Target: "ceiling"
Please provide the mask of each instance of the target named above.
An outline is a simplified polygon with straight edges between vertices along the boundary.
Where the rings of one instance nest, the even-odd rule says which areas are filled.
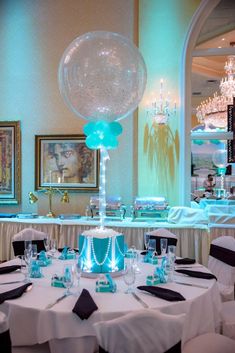
[[[230,42],[235,42],[235,0],[221,0],[219,4],[215,8],[207,19],[199,35],[195,49],[195,57],[193,57],[192,68],[192,108],[194,113],[197,106],[204,100],[212,96],[216,91],[220,94],[219,84],[222,77],[226,76],[224,69],[224,65],[227,59],[227,56],[224,52],[231,48]]]

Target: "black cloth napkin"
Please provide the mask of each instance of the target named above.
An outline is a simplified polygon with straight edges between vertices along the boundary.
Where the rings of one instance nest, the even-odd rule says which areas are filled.
[[[169,301],[184,301],[185,299],[180,293],[169,289],[155,286],[149,286],[143,285],[145,286],[140,286],[136,287],[140,290],[143,290],[148,292],[162,299]]]
[[[175,260],[175,264],[182,265],[186,265],[195,264],[196,260],[195,262],[195,259],[185,258],[181,258],[183,259],[177,259]]]
[[[195,271],[180,269],[174,271],[180,273],[187,275],[191,277],[206,279],[215,279],[217,280],[216,276],[212,275],[214,274],[208,273],[197,271]]]
[[[139,254],[141,255],[145,255],[149,252],[147,251],[143,251]]]
[[[15,299],[21,296],[32,283],[27,283],[22,286],[6,292],[2,293],[0,293],[0,304],[1,304],[6,300],[10,300]]]
[[[5,274],[10,273],[19,269],[21,269],[21,266],[19,265],[10,265],[12,266],[8,266],[0,267],[0,275],[3,274]]]
[[[72,311],[79,316],[82,320],[87,319],[91,316],[92,313],[98,309],[97,305],[96,304],[92,298],[88,290],[84,289],[83,289]]]

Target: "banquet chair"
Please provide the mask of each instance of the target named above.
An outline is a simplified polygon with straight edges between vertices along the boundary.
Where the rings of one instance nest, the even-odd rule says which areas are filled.
[[[161,253],[160,240],[161,239],[167,239],[167,248],[169,245],[173,245],[176,246],[178,240],[175,234],[171,233],[169,230],[162,228],[160,228],[150,232],[147,232],[148,235],[150,235],[150,239],[155,239],[156,241],[156,250],[159,255]]]
[[[229,338],[219,334],[215,333],[206,333],[193,338],[187,342],[184,346],[182,350],[182,353],[234,353],[235,351],[235,341]]]
[[[217,283],[221,296],[222,301],[233,300],[234,298],[235,271],[235,239],[231,236],[222,236],[213,240],[210,246],[210,250],[208,262],[208,267],[211,272],[217,277]]]
[[[109,321],[99,322],[93,325],[100,348],[99,353],[118,353],[123,352],[134,353],[138,352],[151,353],[181,353],[181,338],[183,330],[183,326],[185,318],[185,314],[177,315],[169,315],[159,312],[161,311],[147,309],[133,312],[118,318]]]
[[[7,317],[3,312],[0,312],[0,351],[6,353],[10,353],[12,352],[10,335],[9,330],[9,325]]]
[[[222,321],[222,331],[223,335],[233,339],[234,341],[235,339],[235,301],[229,301],[222,303],[221,315]]]
[[[26,228],[21,231],[13,236],[12,243],[13,248],[15,257],[16,256],[23,255],[24,253],[25,245],[25,241],[32,241],[32,244],[36,244],[37,246],[37,251],[39,252],[43,250],[45,250],[44,239],[45,239],[49,236],[46,233],[36,230],[32,228]]]

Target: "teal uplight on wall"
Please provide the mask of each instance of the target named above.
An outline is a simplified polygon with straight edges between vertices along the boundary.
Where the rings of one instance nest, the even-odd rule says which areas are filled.
[[[20,117],[19,115],[26,105],[34,105],[34,101],[38,91],[38,87],[40,79],[39,70],[37,70],[38,57],[41,55],[35,33],[35,18],[31,14],[27,6],[27,1],[10,0],[12,1],[1,1],[1,27],[0,44],[1,48],[0,69],[1,76],[0,91],[0,104],[1,102],[0,118],[15,119]],[[38,73],[37,77],[34,73]]]
[[[173,0],[139,0],[139,46],[146,63],[148,75],[148,81],[144,99],[139,111],[138,132],[138,192],[139,196],[162,196],[166,197],[171,206],[179,204],[180,195],[179,194],[180,187],[179,172],[179,148],[181,137],[178,133],[180,125],[180,76],[184,43],[191,19],[201,0],[194,0],[190,1],[186,0],[177,1]],[[167,88],[171,93],[171,95],[177,103],[177,113],[172,119],[168,119],[168,125],[169,131],[165,128],[161,128],[159,124],[155,130],[158,130],[162,142],[158,156],[153,147],[152,150],[155,155],[156,163],[150,165],[149,160],[152,156],[146,153],[146,126],[148,118],[144,108],[145,101],[151,96],[151,92],[155,89],[156,82],[159,82],[162,77],[167,84]],[[171,135],[176,138],[172,143],[167,152],[161,146],[167,146]],[[174,156],[174,148],[178,152]]]

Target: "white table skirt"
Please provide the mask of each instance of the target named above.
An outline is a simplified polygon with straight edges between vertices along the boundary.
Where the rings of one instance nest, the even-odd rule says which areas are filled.
[[[54,264],[43,269],[44,277],[40,279],[33,279],[33,289],[18,299],[7,301],[0,305],[0,310],[9,315],[11,334],[13,345],[31,345],[50,341],[51,353],[93,353],[97,347],[94,340],[95,333],[92,325],[98,321],[109,320],[124,315],[129,312],[142,309],[142,305],[130,295],[123,293],[126,287],[121,276],[115,279],[118,289],[117,293],[95,293],[95,279],[81,278],[81,287],[89,290],[99,309],[87,320],[82,320],[71,311],[78,297],[69,296],[49,310],[45,309],[47,305],[62,295],[64,289],[51,287],[50,282],[53,273],[61,274],[65,261],[54,260]],[[170,314],[187,313],[183,333],[183,343],[194,336],[207,332],[214,332],[220,321],[220,297],[216,281],[185,277],[178,274],[176,278],[181,281],[196,284],[208,285],[208,289],[186,286],[174,283],[169,283],[161,286],[180,292],[187,300],[182,302],[169,302],[139,291],[138,295],[148,304],[150,308],[157,309]],[[135,286],[145,284],[146,274],[153,274],[154,266],[141,263],[141,274],[137,275]],[[0,276],[0,282],[19,279],[22,275],[21,273],[13,273]],[[90,348],[84,344],[76,345],[76,339],[82,338],[83,343],[86,336],[89,341]],[[0,286],[0,292],[8,290],[15,285]],[[59,343],[63,343],[61,352]],[[71,259],[65,263],[71,263]],[[71,342],[68,338],[74,338]]]
[[[209,237],[207,225],[195,225],[173,224],[162,222],[132,222],[128,219],[122,222],[118,221],[106,222],[105,225],[116,230],[124,235],[128,246],[134,245],[137,249],[143,249],[144,243],[144,233],[157,228],[167,228],[178,237],[177,255],[184,257],[192,257],[202,264],[207,265],[209,249]],[[11,244],[13,236],[24,228],[29,227],[45,232],[52,238],[57,240],[59,247],[63,247],[65,245],[77,248],[78,244],[77,236],[85,230],[98,226],[100,222],[89,219],[88,221],[84,216],[78,220],[69,220],[51,219],[43,217],[34,219],[0,219],[0,260],[9,260],[14,257],[12,245]]]

